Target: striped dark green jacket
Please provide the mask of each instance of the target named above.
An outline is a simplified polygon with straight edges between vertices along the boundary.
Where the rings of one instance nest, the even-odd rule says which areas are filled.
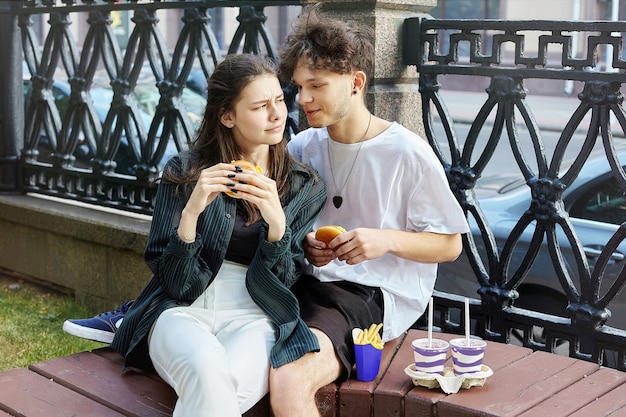
[[[126,358],[124,366],[147,369],[153,368],[148,352],[147,337],[153,323],[164,310],[172,307],[189,305],[204,292],[217,273],[225,257],[227,247],[235,224],[236,200],[221,193],[205,210],[198,220],[196,241],[188,244],[178,238],[177,229],[181,213],[186,203],[185,197],[175,191],[175,185],[161,182],[158,187],[153,217],[145,254],[146,261],[153,274],[152,278],[137,298],[128,312],[116,334],[111,346]],[[277,331],[277,341],[270,355],[270,363],[274,368],[295,360],[308,352],[320,350],[317,339],[300,318],[298,302],[289,289],[301,276],[304,259],[302,244],[305,235],[312,230],[313,224],[327,199],[322,180],[294,160],[291,166],[291,190],[284,208],[287,226],[285,234],[280,241],[271,243],[266,240],[267,224],[262,224],[260,244],[249,266],[246,278],[246,284],[252,298],[275,323]],[[180,172],[183,157],[179,155],[167,163],[176,172]]]

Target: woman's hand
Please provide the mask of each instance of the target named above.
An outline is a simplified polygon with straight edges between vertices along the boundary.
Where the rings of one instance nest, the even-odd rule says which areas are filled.
[[[202,171],[188,201],[182,212],[178,232],[179,237],[184,241],[190,243],[194,241],[196,234],[197,220],[200,214],[205,210],[207,206],[213,202],[219,193],[224,192],[228,192],[234,184],[234,180],[236,173],[236,169],[232,164],[220,163],[203,170]]]
[[[224,163],[220,163],[205,169],[201,173],[190,197],[184,209],[189,214],[198,217],[217,196],[221,192],[226,192],[230,191],[230,187],[235,184],[234,177],[236,174],[235,167],[229,164]]]
[[[235,193],[237,198],[247,201],[258,208],[263,219],[267,222],[269,227],[267,241],[274,242],[280,240],[284,235],[286,228],[286,221],[282,205],[281,204],[275,181],[257,172],[247,170],[236,173],[233,179],[234,185],[228,191]]]

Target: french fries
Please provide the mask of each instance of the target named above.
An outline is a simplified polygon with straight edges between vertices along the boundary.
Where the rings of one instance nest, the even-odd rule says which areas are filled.
[[[353,334],[354,343],[361,345],[370,344],[377,349],[383,349],[383,343],[381,338],[379,332],[383,325],[382,322],[378,324],[372,324],[369,328],[363,329],[354,329]]]

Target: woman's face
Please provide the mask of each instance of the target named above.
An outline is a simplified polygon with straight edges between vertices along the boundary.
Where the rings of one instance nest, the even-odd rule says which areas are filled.
[[[283,138],[287,115],[287,110],[282,89],[277,77],[273,75],[264,75],[258,77],[247,85],[241,92],[232,112],[227,113],[222,119],[223,124],[232,129],[234,138],[241,150],[251,151],[259,145],[278,144]]]

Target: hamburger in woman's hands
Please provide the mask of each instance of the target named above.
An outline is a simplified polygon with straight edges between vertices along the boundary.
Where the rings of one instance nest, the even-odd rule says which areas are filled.
[[[327,225],[321,227],[317,229],[315,235],[315,239],[325,242],[327,244],[340,234],[346,232],[346,231],[343,227],[335,225]]]
[[[256,166],[252,163],[246,160],[232,160],[230,163],[235,166],[239,166],[241,168],[245,170],[251,170],[260,173],[262,172],[262,168],[260,166]]]
[[[262,169],[260,166],[256,166],[252,163],[248,161],[244,160],[231,160],[231,165],[237,166],[244,170],[248,170],[255,171],[259,173],[262,173]],[[230,192],[226,192],[227,195],[234,198],[239,198],[236,193]]]

